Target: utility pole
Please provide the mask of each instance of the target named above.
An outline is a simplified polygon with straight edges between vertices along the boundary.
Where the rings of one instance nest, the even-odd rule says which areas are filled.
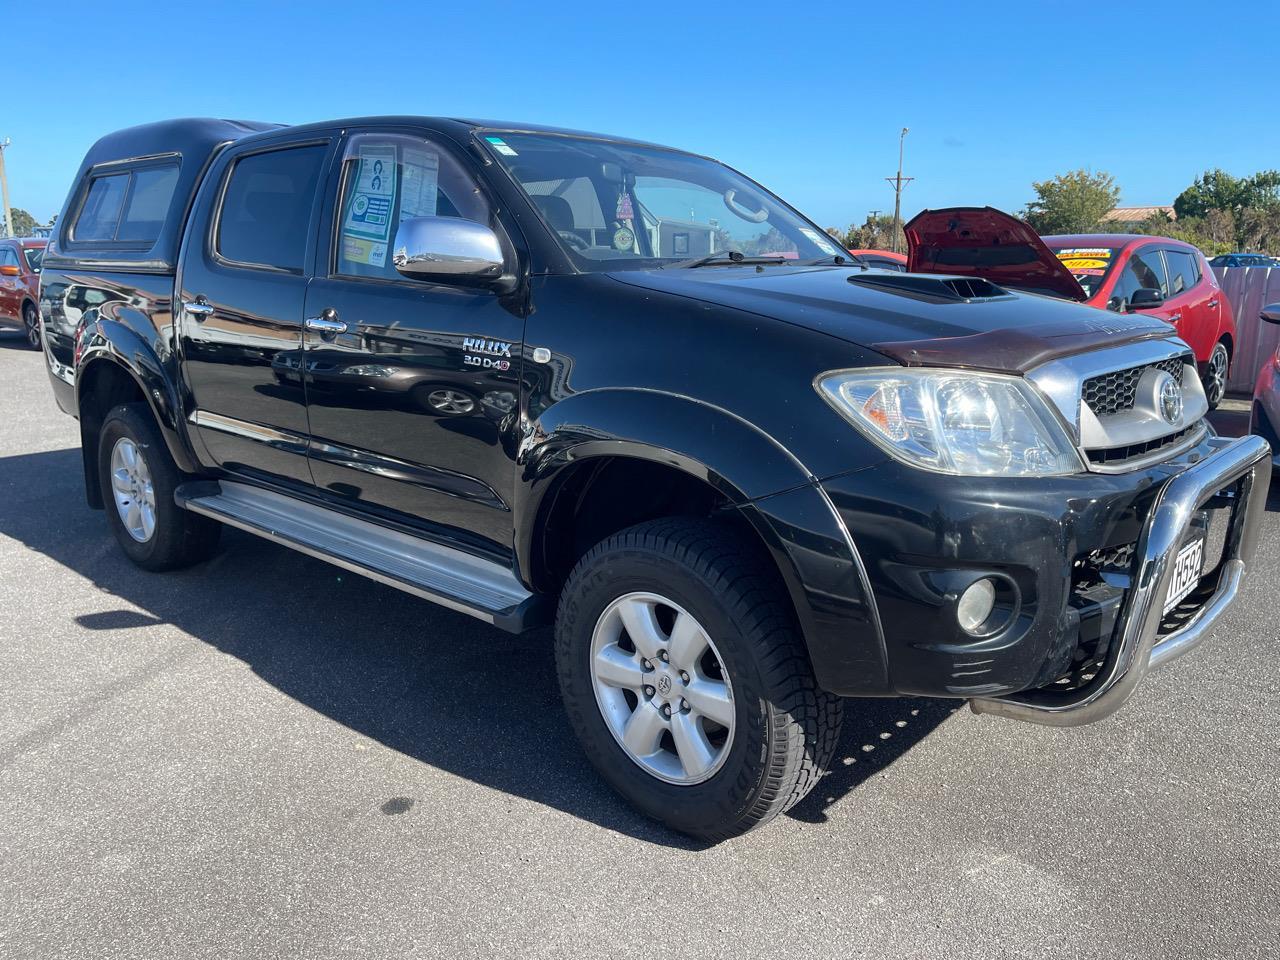
[[[5,232],[5,236],[9,237],[13,236],[12,220],[4,158],[4,151],[12,142],[7,136],[0,143],[0,196],[2,194]]]
[[[903,187],[914,179],[910,177],[904,178],[902,174],[903,162],[904,141],[909,129],[905,126],[901,132],[898,171],[896,177],[886,178],[887,181],[894,185],[895,195],[895,203],[893,225],[891,239],[891,251],[898,253],[898,234],[901,221],[901,195]]]

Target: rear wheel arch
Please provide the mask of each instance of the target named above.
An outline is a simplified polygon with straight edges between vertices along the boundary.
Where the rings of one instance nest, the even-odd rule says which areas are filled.
[[[99,432],[109,412],[119,404],[137,402],[144,404],[154,419],[167,448],[179,468],[190,473],[198,472],[198,466],[180,438],[169,419],[157,408],[156,393],[165,394],[155,385],[148,387],[138,372],[122,363],[111,352],[99,351],[87,360],[82,361],[76,375],[76,402],[81,434],[82,457],[84,464],[87,501],[92,508],[99,509],[103,506],[103,493],[98,482],[97,453]]]

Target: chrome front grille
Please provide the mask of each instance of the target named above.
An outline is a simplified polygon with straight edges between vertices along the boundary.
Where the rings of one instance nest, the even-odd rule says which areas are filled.
[[[1081,390],[1081,398],[1099,418],[1134,408],[1138,384],[1144,372],[1151,367],[1167,372],[1181,383],[1185,358],[1174,357],[1154,363],[1136,366],[1091,377],[1084,381]]]
[[[1209,408],[1187,344],[1171,338],[1134,342],[1051,360],[1030,371],[1026,376],[1052,401],[1068,426],[1089,470],[1107,473],[1123,473],[1179,454],[1204,438],[1207,428],[1203,420]],[[1183,410],[1171,421],[1165,417],[1160,398],[1160,382],[1164,373],[1171,374],[1182,387]]]

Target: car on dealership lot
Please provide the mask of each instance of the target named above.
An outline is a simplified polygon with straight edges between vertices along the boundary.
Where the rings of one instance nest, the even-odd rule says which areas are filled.
[[[1094,722],[1121,708],[1147,672],[1205,640],[1249,570],[1272,471],[1264,439],[1216,437],[1191,349],[1166,323],[1142,312],[1108,314],[966,276],[916,275],[858,265],[815,224],[746,176],[708,158],[633,140],[530,125],[391,116],[288,126],[219,120],[171,120],[106,135],[85,156],[46,254],[41,284],[49,376],[58,405],[79,419],[85,492],[127,557],[145,570],[173,570],[211,557],[225,523],[515,633],[553,625],[559,691],[571,728],[602,777],[647,816],[711,840],[748,831],[799,801],[817,784],[837,745],[844,698],[914,695],[967,699],[977,712],[1059,726]],[[466,388],[433,405],[429,383]],[[476,642],[464,631],[435,642]]]
[[[0,323],[20,328],[32,349],[40,349],[41,343],[38,303],[39,272],[47,240],[31,238],[0,238]]]
[[[1261,436],[1267,440],[1273,451],[1273,464],[1280,469],[1280,346],[1261,367],[1256,382],[1251,409],[1250,432]],[[1262,308],[1260,316],[1263,321],[1273,324],[1280,324],[1280,303],[1272,303]]]
[[[1277,265],[1277,260],[1269,256],[1260,254],[1232,253],[1218,255],[1212,258],[1208,262],[1211,267],[1272,267]]]
[[[1236,330],[1232,308],[1202,253],[1192,245],[1170,238],[1124,234],[1095,234],[1040,236],[1026,223],[998,210],[987,207],[925,210],[906,225],[911,271],[982,276],[1001,285],[1072,300],[1118,313],[1139,313],[1171,323],[1193,350],[1210,408],[1216,407],[1225,394],[1229,369],[1236,345]]]

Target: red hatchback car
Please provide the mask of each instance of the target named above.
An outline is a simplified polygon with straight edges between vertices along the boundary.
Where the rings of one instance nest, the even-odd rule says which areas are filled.
[[[1088,305],[1117,312],[1139,311],[1170,322],[1195,353],[1209,404],[1214,408],[1224,396],[1236,335],[1233,312],[1203,254],[1193,245],[1169,238],[1126,234],[1100,234],[1039,236],[1027,223],[989,207],[923,211],[906,225],[911,272],[975,275],[1005,286],[1079,301]]]
[[[41,345],[38,305],[39,270],[47,241],[42,239],[9,238],[0,240],[0,324],[18,326],[25,333],[29,346],[38,350]]]

